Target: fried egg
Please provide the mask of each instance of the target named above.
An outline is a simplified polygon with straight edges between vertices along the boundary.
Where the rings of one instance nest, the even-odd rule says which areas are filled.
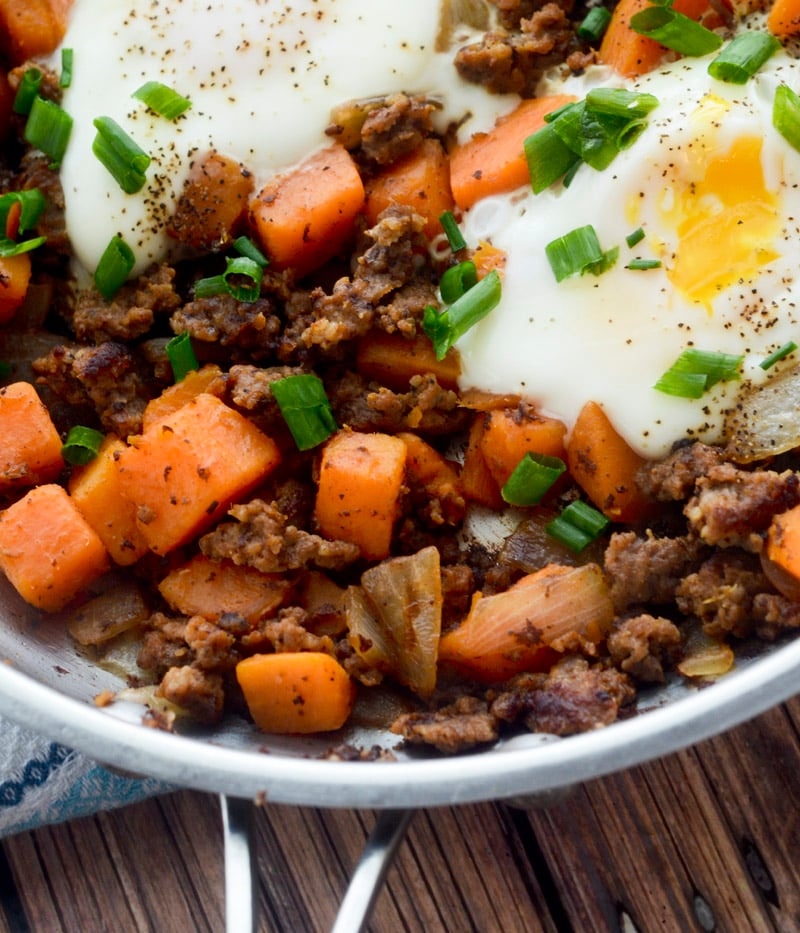
[[[709,58],[682,59],[640,79],[634,88],[654,95],[659,101],[643,134],[602,172],[583,165],[567,188],[560,183],[536,196],[528,190],[486,200],[473,208],[463,223],[468,242],[488,241],[508,254],[500,305],[460,341],[464,385],[527,396],[571,426],[587,399],[599,403],[628,442],[646,457],[663,456],[675,441],[686,436],[711,442],[721,440],[724,419],[742,385],[768,378],[759,364],[774,350],[800,337],[797,276],[800,209],[800,156],[772,126],[772,98],[779,83],[800,87],[798,63],[781,51],[746,86],[727,84],[708,76]],[[720,383],[699,399],[676,398],[654,389],[655,383],[688,347],[744,356],[742,380]],[[601,275],[583,274],[557,283],[544,249],[551,240],[587,223],[593,226],[603,249],[620,248],[617,264]],[[659,260],[662,266],[644,271],[627,268],[631,258]],[[646,235],[631,249],[626,238],[640,227]],[[608,81],[608,74],[597,68],[587,83]]]

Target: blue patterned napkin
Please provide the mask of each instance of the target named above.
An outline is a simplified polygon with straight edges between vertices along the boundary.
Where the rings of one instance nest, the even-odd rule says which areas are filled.
[[[132,779],[116,774],[84,756],[61,745],[29,732],[6,720],[0,719],[0,837],[136,802],[173,788],[153,779]]]

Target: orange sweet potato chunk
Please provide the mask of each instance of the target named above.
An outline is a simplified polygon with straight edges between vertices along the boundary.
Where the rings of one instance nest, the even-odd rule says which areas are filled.
[[[241,415],[210,394],[201,393],[178,410],[153,424],[141,435],[130,439],[130,445],[117,459],[122,491],[136,506],[138,527],[153,552],[164,554],[187,542],[222,516],[233,502],[245,495],[266,478],[280,460],[280,453],[274,441]]]
[[[290,584],[284,575],[266,574],[247,566],[239,566],[230,561],[217,562],[198,554],[187,563],[170,572],[159,584],[159,590],[170,606],[183,615],[202,615],[207,618],[219,618],[225,613],[236,613],[252,623],[265,616],[274,613],[281,604]]]
[[[380,433],[362,433],[343,430],[331,438],[323,449],[315,508],[315,516],[321,532],[327,537],[357,544],[365,558],[378,561],[388,556],[405,473],[407,447],[399,438]]]
[[[49,481],[57,476],[64,464],[61,452],[62,442],[46,408],[31,384],[20,382],[0,388],[0,489],[16,486],[30,486]]]
[[[83,517],[63,487],[48,483],[31,490],[21,499],[0,514],[0,568],[25,600],[44,611],[53,612],[62,609],[83,589],[108,569],[108,556],[102,541]]]
[[[126,448],[125,442],[110,434],[102,444],[96,458],[85,466],[74,469],[70,477],[68,489],[73,500],[87,521],[100,537],[112,558],[119,565],[126,566],[134,563],[148,551],[147,543],[136,522],[136,507],[122,492],[117,459]]]

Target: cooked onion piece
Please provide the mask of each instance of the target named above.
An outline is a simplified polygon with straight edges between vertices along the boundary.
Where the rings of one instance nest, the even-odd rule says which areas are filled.
[[[363,574],[360,587],[349,587],[347,612],[350,641],[358,654],[370,665],[388,674],[421,696],[428,696],[435,689],[437,653],[441,628],[442,600],[439,553],[435,547],[426,547],[415,555],[394,558],[384,561]]]
[[[725,429],[729,454],[735,461],[746,463],[773,456],[800,446],[800,364],[797,364],[766,383],[752,387],[741,396],[734,409],[726,418]]]

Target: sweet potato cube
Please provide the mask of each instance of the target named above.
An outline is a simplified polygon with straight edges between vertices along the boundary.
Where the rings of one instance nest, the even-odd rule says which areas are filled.
[[[284,575],[267,574],[246,566],[239,566],[230,561],[218,562],[199,554],[182,566],[170,572],[159,584],[159,590],[170,606],[184,615],[202,615],[207,618],[219,618],[225,613],[236,613],[253,624],[263,617],[274,613],[281,604],[290,584]]]
[[[363,184],[355,162],[345,148],[337,143],[313,154],[290,172],[270,180],[250,203],[249,212],[251,227],[275,268],[282,269],[292,266],[300,276],[314,270],[339,252],[352,233],[354,220],[363,207],[365,197]]]
[[[25,496],[0,514],[0,568],[25,600],[40,609],[50,612],[61,610],[84,588],[108,569],[109,564],[107,552],[100,538],[86,521],[66,491],[58,485],[48,484],[31,489]]]
[[[96,458],[87,465],[74,470],[69,481],[69,491],[73,500],[87,521],[100,537],[113,560],[119,565],[126,566],[134,563],[148,551],[148,545],[136,522],[136,506],[123,495],[117,461],[118,456],[126,449],[126,444],[115,436],[109,435],[102,444]]]
[[[279,462],[280,456],[276,443],[241,415],[210,394],[201,393],[178,410],[153,424],[141,435],[130,439],[130,446],[119,454],[117,461],[123,493],[135,504],[139,529],[152,551],[163,554],[188,541],[222,516],[233,502],[245,495],[262,482]]]
[[[343,726],[351,711],[355,694],[354,686],[348,674],[335,658],[321,652],[281,652],[267,655],[255,655],[239,662],[236,667],[236,677],[242,689],[250,713],[258,728],[267,733],[279,734],[296,733],[302,734],[336,730]]]
[[[64,465],[61,452],[62,442],[46,408],[33,386],[25,382],[17,382],[0,389],[0,489],[16,486],[30,486],[50,481],[56,477]]]
[[[315,510],[316,519],[322,534],[330,538],[348,541],[357,545],[366,559],[379,560],[388,556],[404,478],[407,448],[401,439],[382,433],[368,434],[344,430],[333,436],[327,443],[322,454]]]

